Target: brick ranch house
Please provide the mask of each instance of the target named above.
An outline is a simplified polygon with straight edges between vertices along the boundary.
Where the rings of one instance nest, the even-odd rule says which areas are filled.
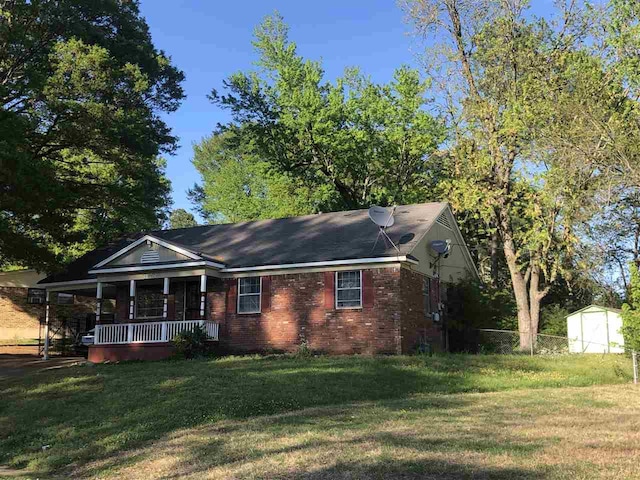
[[[379,228],[369,219],[367,209],[280,219],[215,225],[140,233],[89,253],[68,265],[66,270],[39,281],[49,297],[54,291],[95,297],[96,341],[89,349],[90,361],[163,358],[171,354],[170,340],[180,331],[202,325],[221,350],[230,352],[295,351],[303,340],[312,351],[336,354],[407,354],[427,343],[434,349],[446,349],[446,337],[442,322],[447,286],[469,275],[477,277],[477,271],[448,204],[432,203],[396,207],[394,225],[385,230],[397,248],[378,236]],[[433,240],[450,240],[449,255],[437,254],[431,245]],[[55,305],[47,304],[48,319],[55,315]],[[106,313],[105,305],[116,305]]]

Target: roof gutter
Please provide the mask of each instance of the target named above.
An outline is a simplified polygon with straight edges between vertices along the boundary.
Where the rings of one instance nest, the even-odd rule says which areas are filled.
[[[219,263],[208,261],[194,261],[192,262],[183,262],[163,264],[152,264],[136,266],[127,266],[95,269],[89,270],[88,274],[96,274],[115,273],[132,272],[169,269],[195,267],[210,267],[220,269],[225,266]]]
[[[224,268],[219,271],[225,273],[260,271],[301,268],[324,267],[330,266],[353,265],[362,264],[383,263],[406,262],[418,264],[419,262],[404,255],[400,256],[356,259],[339,260],[312,262],[286,264],[264,265],[249,267],[243,267]]]
[[[276,270],[321,267],[341,266],[371,264],[378,264],[406,262],[418,265],[418,261],[410,256],[403,255],[401,256],[366,258],[298,263],[286,264],[264,265],[247,267],[219,268],[223,265],[207,261],[175,263],[176,264],[153,265],[107,268],[91,270],[87,273],[91,274],[122,273],[131,273],[152,270],[156,270],[191,267],[215,267],[220,273],[252,272]],[[37,285],[44,287],[50,287],[86,284],[93,284],[97,283],[97,279],[86,279],[63,282],[41,283]]]
[[[76,280],[64,281],[54,282],[42,283],[38,282],[36,288],[43,287],[69,286],[86,284],[89,285],[97,283],[97,279],[84,279],[82,280]]]

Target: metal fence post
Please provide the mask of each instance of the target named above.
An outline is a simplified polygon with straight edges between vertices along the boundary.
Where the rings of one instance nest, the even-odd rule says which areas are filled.
[[[529,334],[530,338],[529,340],[530,344],[530,355],[533,356],[534,356],[534,335],[533,331],[530,326]]]
[[[634,351],[632,351],[633,373],[634,377],[634,384],[638,385],[638,362],[637,353],[634,349]]]

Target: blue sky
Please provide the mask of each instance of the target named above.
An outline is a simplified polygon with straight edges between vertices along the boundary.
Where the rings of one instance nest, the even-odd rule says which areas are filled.
[[[176,155],[168,157],[167,174],[172,183],[174,208],[192,209],[185,192],[200,178],[191,163],[193,143],[210,134],[218,122],[223,122],[228,118],[225,112],[211,104],[206,97],[212,88],[221,88],[223,79],[235,71],[251,69],[256,58],[251,42],[253,29],[265,16],[279,10],[290,28],[290,39],[296,42],[300,53],[305,57],[322,60],[328,80],[339,76],[347,66],[358,66],[375,81],[384,82],[390,80],[394,70],[402,64],[415,64],[415,55],[419,46],[408,33],[409,28],[403,21],[403,13],[393,0],[326,0],[320,1],[282,0],[278,1],[238,0],[234,1],[178,0],[173,1],[141,0],[141,10],[149,25],[155,45],[165,51],[186,75],[184,86],[187,97],[178,111],[166,116],[166,121],[180,140],[180,147]],[[551,0],[535,0],[536,7],[549,4]]]

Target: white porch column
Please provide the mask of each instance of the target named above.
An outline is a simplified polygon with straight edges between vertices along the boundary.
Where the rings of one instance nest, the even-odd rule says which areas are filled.
[[[129,320],[133,320],[135,315],[135,299],[136,285],[136,281],[132,279],[131,281],[130,279],[129,301]]]
[[[48,361],[49,357],[49,332],[50,310],[50,292],[46,289],[45,306],[45,314],[44,345],[44,352],[43,359]]]
[[[101,321],[101,315],[103,295],[103,286],[101,282],[97,282],[96,297],[96,309],[95,313],[96,315],[96,325],[99,325]]]
[[[207,278],[206,274],[202,274],[200,278],[200,292],[201,296],[200,303],[200,319],[203,320],[205,319],[206,293],[207,285]]]
[[[165,277],[167,278],[164,278],[163,293],[163,319],[167,320],[168,314],[168,297],[169,293],[170,281],[169,277]]]

